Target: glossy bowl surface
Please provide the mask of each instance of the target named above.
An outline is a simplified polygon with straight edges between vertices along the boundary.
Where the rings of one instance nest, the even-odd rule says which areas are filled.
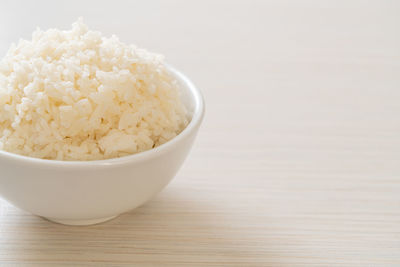
[[[202,95],[192,82],[181,73],[168,65],[168,68],[182,85],[182,99],[189,111],[191,120],[187,127],[177,136],[164,144],[153,149],[143,152],[123,157],[104,160],[90,161],[63,161],[39,159],[18,155],[0,150],[0,195],[5,199],[16,206],[33,214],[44,217],[52,221],[69,225],[87,225],[102,222],[113,218],[120,214],[140,206],[160,191],[172,180],[187,156],[190,150],[204,116],[205,109]]]

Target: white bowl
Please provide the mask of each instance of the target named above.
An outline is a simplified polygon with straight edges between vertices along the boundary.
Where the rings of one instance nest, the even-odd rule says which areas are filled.
[[[143,204],[164,188],[175,175],[187,156],[195,138],[204,115],[204,101],[200,92],[185,76],[175,69],[168,67],[172,73],[182,85],[183,91],[182,100],[191,113],[191,120],[187,127],[177,136],[163,145],[147,151],[119,158],[94,161],[62,161],[38,159],[0,151],[0,195],[16,206],[33,214],[44,217],[52,221],[69,225],[88,225],[106,221]]]

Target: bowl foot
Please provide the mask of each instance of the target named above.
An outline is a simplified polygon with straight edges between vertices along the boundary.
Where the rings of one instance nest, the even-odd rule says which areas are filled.
[[[44,218],[50,221],[61,224],[66,225],[82,225],[80,226],[86,225],[90,225],[97,224],[111,220],[118,216],[119,215],[113,215],[115,216],[101,218],[95,219],[77,220],[61,219],[45,217]]]

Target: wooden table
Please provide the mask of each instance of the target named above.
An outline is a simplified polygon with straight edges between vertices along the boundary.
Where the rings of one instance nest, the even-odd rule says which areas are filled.
[[[64,265],[78,266],[400,266],[400,5],[398,1],[209,1],[127,2],[109,1],[102,3],[78,1],[52,2],[35,1],[27,2],[10,1],[0,4],[0,53],[4,53],[10,42],[29,35],[35,26],[65,28],[81,14],[89,25],[107,35],[115,33],[123,40],[165,54],[168,61],[187,74],[203,90],[207,104],[207,114],[193,151],[174,181],[154,199],[145,205],[104,224],[86,227],[69,227],[52,223],[24,212],[2,201],[0,205],[0,266],[57,266]]]

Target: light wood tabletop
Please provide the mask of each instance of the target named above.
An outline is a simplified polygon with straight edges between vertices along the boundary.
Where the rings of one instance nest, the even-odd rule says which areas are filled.
[[[55,224],[17,209],[3,200],[0,204],[0,266],[343,266],[400,266],[400,1],[118,1],[2,1],[0,5],[0,54],[4,54],[10,43],[21,37],[28,38],[36,26],[66,28],[81,15],[91,28],[102,31],[106,35],[117,34],[121,40],[166,55],[167,61],[188,75],[204,93],[207,109],[205,119],[193,149],[183,167],[168,187],[145,205],[108,222],[94,226],[74,227]]]

